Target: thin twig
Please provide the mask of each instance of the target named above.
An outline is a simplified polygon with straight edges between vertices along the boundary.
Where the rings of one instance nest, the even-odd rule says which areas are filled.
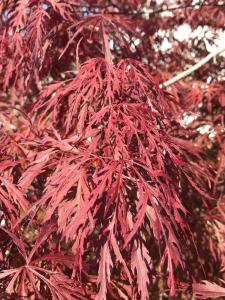
[[[219,55],[225,51],[225,46],[223,45],[224,46],[219,48],[213,52],[209,54],[204,58],[194,65],[192,66],[188,69],[178,74],[170,79],[166,81],[160,85],[161,88],[165,88],[186,77],[201,67],[213,58]]]

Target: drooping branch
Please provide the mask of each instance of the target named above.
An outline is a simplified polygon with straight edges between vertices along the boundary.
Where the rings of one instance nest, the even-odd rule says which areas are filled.
[[[170,79],[166,81],[160,85],[161,88],[165,88],[186,77],[192,73],[197,70],[213,58],[219,55],[225,51],[225,47],[223,44],[223,47],[221,47],[207,55],[207,56],[192,66],[186,70],[178,74]]]

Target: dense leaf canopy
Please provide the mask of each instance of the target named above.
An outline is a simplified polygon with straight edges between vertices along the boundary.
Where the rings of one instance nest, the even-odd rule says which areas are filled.
[[[159,0],[82,1],[68,0],[2,0],[0,4],[0,248],[0,294],[2,299],[47,299],[51,300],[92,299],[100,300],[113,299],[188,299],[225,297],[224,277],[225,263],[225,191],[224,187],[225,151],[225,1]]]

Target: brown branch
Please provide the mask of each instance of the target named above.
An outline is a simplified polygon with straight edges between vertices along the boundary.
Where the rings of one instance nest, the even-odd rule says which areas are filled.
[[[204,58],[194,65],[192,66],[188,69],[178,74],[170,79],[166,81],[160,85],[161,88],[165,88],[186,77],[201,67],[213,58],[219,55],[223,52],[225,51],[225,46],[219,48],[213,52],[209,54]]]

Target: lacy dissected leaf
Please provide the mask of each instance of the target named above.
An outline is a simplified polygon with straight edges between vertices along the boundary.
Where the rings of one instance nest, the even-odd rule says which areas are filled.
[[[25,297],[33,293],[41,299],[45,299],[42,296],[42,287],[43,283],[49,290],[51,296],[55,299],[71,299],[71,297],[76,297],[76,299],[87,299],[84,289],[79,287],[75,280],[70,279],[67,275],[62,272],[65,271],[64,265],[70,267],[74,260],[74,257],[55,253],[51,254],[45,254],[44,246],[48,237],[55,231],[56,227],[52,224],[48,225],[46,224],[38,236],[28,255],[25,246],[27,249],[27,243],[21,239],[21,237],[2,227],[0,228],[10,237],[24,259],[20,260],[17,256],[18,263],[22,265],[14,269],[6,270],[1,270],[0,274],[0,278],[3,279],[10,276],[10,280],[7,285],[6,290],[9,294],[16,293],[18,296]],[[46,269],[46,262],[50,263],[52,266],[51,270]],[[14,284],[18,280],[18,285]],[[12,247],[10,251],[14,251]],[[37,280],[40,284],[37,284]],[[35,259],[33,258],[35,254]]]
[[[194,294],[199,298],[202,299],[215,298],[220,297],[224,297],[225,293],[225,288],[221,287],[215,283],[213,283],[205,280],[201,282],[203,283],[196,283],[192,284]]]
[[[151,260],[148,251],[144,245],[141,246],[137,246],[139,247],[134,246],[134,248],[131,255],[132,255],[132,263],[131,267],[134,274],[136,271],[136,273],[138,285],[138,292],[141,296],[140,300],[141,299],[145,300],[149,298],[149,294],[148,287],[150,282],[149,277],[149,271],[151,263]]]

